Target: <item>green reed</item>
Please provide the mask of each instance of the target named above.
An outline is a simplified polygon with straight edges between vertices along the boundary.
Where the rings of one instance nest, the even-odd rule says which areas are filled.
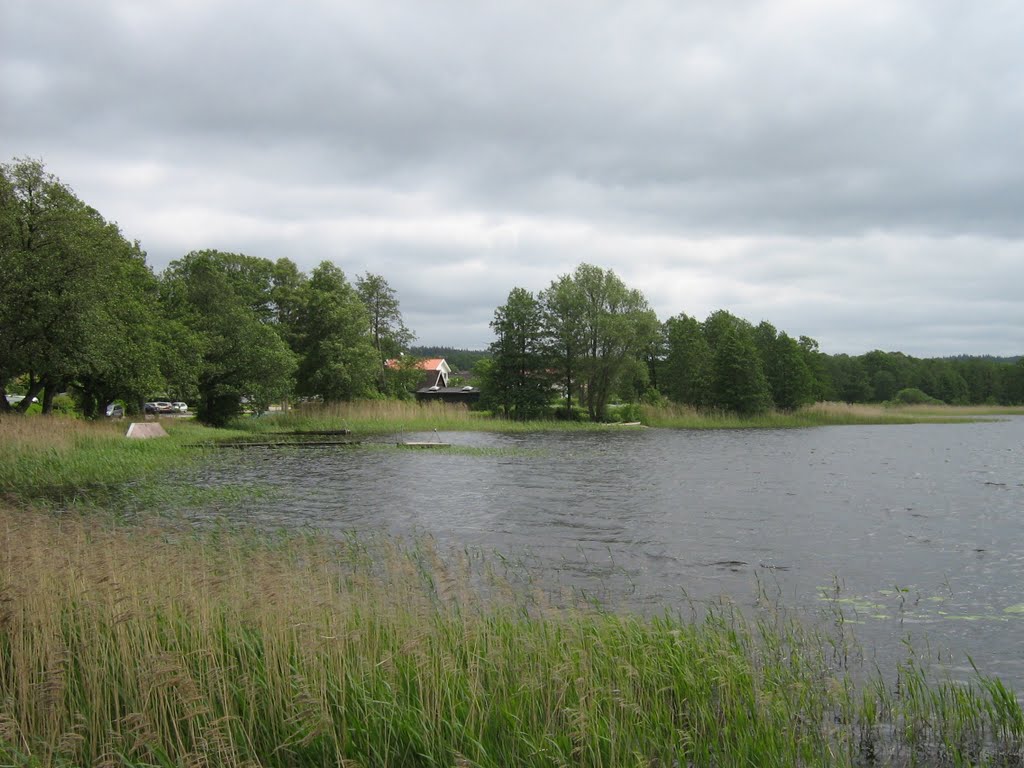
[[[980,676],[969,686],[929,681],[927,670],[912,657],[891,684],[871,675],[857,683],[832,639],[774,610],[750,621],[723,603],[692,619],[669,615],[649,619],[567,604],[512,584],[491,561],[468,552],[440,554],[426,539],[405,544],[384,538],[335,542],[318,535],[273,536],[221,527],[202,532],[163,525],[117,526],[96,516],[54,516],[22,509],[0,511],[0,765],[508,766],[847,765],[868,764],[1020,764],[1024,728],[1019,703],[1000,682]]]
[[[82,502],[104,502],[123,494],[127,484],[159,479],[162,474],[202,456],[202,451],[191,446],[198,441],[222,433],[185,420],[160,420],[168,431],[169,437],[143,440],[125,438],[128,423],[120,421],[87,422],[59,416],[0,416],[0,498],[23,501],[45,501],[63,504]]]

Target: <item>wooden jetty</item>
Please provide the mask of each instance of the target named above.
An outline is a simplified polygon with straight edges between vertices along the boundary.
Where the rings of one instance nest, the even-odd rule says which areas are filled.
[[[236,442],[218,442],[202,444],[196,444],[191,447],[208,447],[224,449],[229,448],[241,449],[250,448],[275,448],[290,447],[305,448],[360,445],[362,441],[335,441],[331,440],[305,441],[291,440],[293,441],[253,442],[240,441]]]
[[[340,436],[352,434],[350,429],[333,429],[331,430],[295,430],[270,433],[276,435],[318,436]]]

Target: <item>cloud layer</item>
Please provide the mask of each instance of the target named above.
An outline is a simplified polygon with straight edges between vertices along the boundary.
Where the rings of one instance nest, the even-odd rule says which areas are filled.
[[[643,290],[662,319],[682,311],[700,317],[718,308],[818,339],[825,351],[859,353],[877,347],[923,356],[965,353],[1020,354],[1024,349],[1024,216],[1024,6],[1014,2],[859,0],[514,3],[164,2],[4,2],[0,39],[0,133],[5,156],[43,157],[48,167],[146,249],[156,270],[192,249],[210,247],[296,261],[304,270],[330,259],[351,274],[377,271],[397,289],[407,321],[424,343],[479,347],[489,343],[492,312],[515,285],[537,290],[584,261],[615,269],[626,282]]]

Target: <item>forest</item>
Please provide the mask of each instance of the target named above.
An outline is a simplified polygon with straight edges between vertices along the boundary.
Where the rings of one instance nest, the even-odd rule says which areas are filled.
[[[627,287],[613,271],[584,263],[537,294],[515,287],[490,322],[496,339],[486,351],[409,347],[415,336],[404,324],[398,297],[383,276],[367,272],[350,280],[338,266],[324,261],[307,274],[288,258],[270,259],[213,250],[191,251],[155,275],[139,242],[131,241],[35,159],[15,159],[0,171],[0,413],[25,412],[38,400],[42,411],[67,410],[92,418],[102,415],[107,402],[122,401],[131,412],[154,395],[196,403],[200,420],[221,426],[248,407],[257,411],[285,399],[331,402],[368,398],[407,398],[419,379],[415,356],[443,353],[457,370],[472,367],[484,395],[481,405],[503,416],[522,419],[550,416],[604,420],[612,403],[670,402],[749,415],[769,409],[791,410],[814,401],[1021,404],[1024,400],[1024,362],[978,357],[923,359],[877,350],[858,356],[826,354],[811,337],[790,335],[765,320],[755,325],[722,309],[701,320],[682,313],[661,322],[640,291]],[[13,404],[6,395],[25,396]]]

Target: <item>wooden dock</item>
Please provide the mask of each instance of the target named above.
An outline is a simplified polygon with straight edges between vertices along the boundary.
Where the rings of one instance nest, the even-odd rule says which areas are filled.
[[[200,447],[226,449],[231,448],[239,449],[252,448],[278,448],[289,447],[306,448],[361,445],[361,441],[338,441],[328,440],[306,441],[293,440],[291,441],[257,442],[247,442],[243,441],[233,442],[219,442],[192,445],[192,447]]]

